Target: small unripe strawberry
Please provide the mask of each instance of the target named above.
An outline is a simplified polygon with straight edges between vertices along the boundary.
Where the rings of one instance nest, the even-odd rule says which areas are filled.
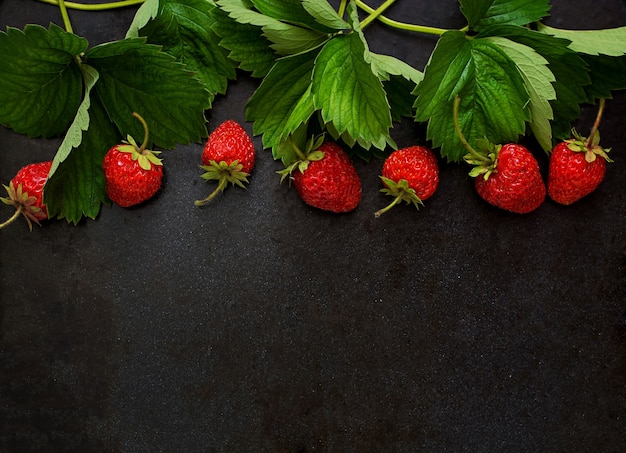
[[[40,221],[48,218],[48,213],[47,208],[43,202],[43,190],[50,172],[52,161],[46,161],[27,165],[21,168],[10,182],[8,186],[4,186],[8,194],[8,198],[2,197],[0,199],[3,203],[12,206],[16,208],[14,215],[4,223],[0,224],[0,228],[7,226],[22,214],[32,232],[32,221],[40,225]]]
[[[210,135],[204,147],[202,157],[202,169],[206,171],[201,177],[206,181],[218,180],[218,186],[206,199],[194,201],[196,206],[205,205],[226,188],[228,184],[238,185],[245,188],[245,183],[248,183],[248,177],[254,167],[256,154],[253,142],[242,126],[232,120],[227,120],[220,124]]]
[[[423,202],[435,193],[439,180],[439,170],[437,160],[432,150],[423,146],[413,146],[392,152],[384,161],[381,179],[385,187],[380,191],[395,198],[387,207],[376,212],[374,216],[378,217],[402,201],[414,204],[417,209]]]
[[[129,207],[143,202],[154,196],[162,185],[163,169],[161,160],[156,156],[157,152],[146,149],[148,141],[148,127],[145,121],[137,113],[132,113],[144,126],[145,136],[143,144],[139,147],[132,137],[128,136],[127,141],[111,148],[104,157],[103,163],[106,191],[109,198],[118,205],[124,207]]]
[[[323,142],[323,136],[316,141],[310,141],[305,151],[298,150],[300,159],[290,165],[279,173],[283,175],[281,181],[290,174],[297,192],[305,203],[316,208],[336,213],[346,213],[354,210],[360,203],[362,192],[362,187],[360,179],[355,167],[346,153],[337,143],[328,141]]]

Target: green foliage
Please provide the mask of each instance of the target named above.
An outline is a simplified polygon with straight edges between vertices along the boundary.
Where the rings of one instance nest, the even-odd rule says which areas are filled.
[[[86,40],[55,26],[27,25],[24,30],[8,27],[0,36],[0,124],[32,137],[65,136],[57,152],[44,195],[50,214],[77,224],[82,217],[95,218],[106,198],[101,162],[107,150],[126,136],[144,136],[140,125],[131,114],[137,111],[149,124],[151,145],[168,148],[207,137],[205,111],[236,77],[238,68],[261,81],[246,105],[246,117],[274,157],[288,166],[299,159],[294,146],[302,148],[325,133],[351,147],[353,154],[367,160],[396,146],[391,135],[393,123],[407,117],[427,124],[427,137],[449,162],[462,162],[465,151],[455,130],[452,110],[455,97],[460,96],[459,124],[464,136],[474,145],[486,139],[493,143],[513,142],[530,132],[547,152],[555,141],[569,137],[572,123],[580,114],[580,104],[610,97],[615,90],[626,89],[626,28],[580,31],[556,29],[537,23],[550,13],[549,0],[459,0],[460,9],[469,24],[460,31],[431,29],[441,36],[423,72],[394,57],[371,52],[361,24],[356,0],[348,0],[342,17],[327,0],[147,0],[138,10],[125,38],[90,48]]]
[[[23,32],[15,28],[7,28],[6,32],[0,32],[0,120],[0,124],[10,127],[17,132],[33,137],[51,137],[65,132],[81,102],[82,90],[82,80],[76,57],[87,48],[87,41],[63,30],[57,26],[52,24],[48,30],[38,25],[27,25]]]
[[[469,26],[473,30],[480,30],[489,26],[502,24],[515,25],[524,25],[539,21],[548,15],[550,8],[550,4],[549,0],[459,0],[461,10],[467,19]]]
[[[146,36],[148,43],[162,45],[164,51],[176,57],[178,61],[186,64],[188,69],[193,71],[208,90],[208,95],[206,108],[209,108],[216,94],[225,94],[228,86],[228,81],[235,79],[236,75],[235,71],[236,63],[228,58],[228,51],[218,45],[221,38],[211,29],[213,21],[210,15],[210,10],[215,8],[214,4],[207,0],[163,1],[156,16],[138,30],[138,36]]]
[[[104,104],[111,119],[117,126],[123,135],[143,136],[142,126],[131,115],[135,111],[145,118],[149,125],[152,143],[159,147],[172,148],[177,144],[200,140],[206,134],[205,119],[202,113],[206,105],[207,89],[183,64],[176,61],[174,57],[162,51],[159,46],[145,44],[143,37],[106,43],[92,48],[85,55],[85,61],[99,72],[100,78],[95,87],[95,91]]]
[[[525,122],[530,120],[529,95],[522,76],[514,62],[496,43],[487,39],[467,39],[463,32],[447,32],[440,40],[425,71],[424,80],[417,86],[416,117],[417,121],[428,121],[427,137],[432,140],[435,147],[441,147],[441,155],[452,161],[460,161],[465,151],[455,131],[452,111],[454,96],[459,95],[461,99],[461,107],[459,117],[461,128],[465,136],[470,143],[485,137],[493,142],[514,141],[525,132]]]

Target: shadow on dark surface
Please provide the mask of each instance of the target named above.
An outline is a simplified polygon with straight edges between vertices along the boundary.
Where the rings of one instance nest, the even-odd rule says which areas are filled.
[[[606,180],[594,194],[567,208],[548,201],[534,213],[520,217],[492,208],[476,196],[464,166],[441,163],[441,186],[420,211],[402,205],[376,220],[372,214],[389,201],[378,191],[381,162],[355,162],[364,187],[363,202],[354,213],[338,216],[310,209],[274,173],[281,168],[268,151],[261,151],[248,190],[231,189],[209,206],[196,209],[192,200],[205,196],[211,187],[199,179],[200,143],[164,152],[167,179],[160,196],[132,210],[105,206],[97,220],[68,225],[63,221],[48,222],[31,233],[19,222],[0,233],[0,451],[621,451],[625,449],[626,383],[626,181],[623,177],[626,97],[620,92],[607,105],[602,141],[614,149]],[[556,24],[607,26],[626,25],[626,7],[619,1],[559,2],[552,7]],[[54,156],[58,140],[31,140],[0,127],[0,180],[7,182],[22,164]],[[88,35],[91,44],[122,36],[135,10],[101,14],[74,13],[76,32]],[[241,73],[226,95],[217,99],[208,117],[210,129],[228,117],[241,122],[250,133],[252,126],[244,121],[244,105],[257,83]],[[0,4],[1,24],[21,27],[25,22],[49,23],[53,7],[7,0]],[[399,52],[424,64],[434,40],[415,38],[410,44],[373,24],[370,31],[383,50],[388,41]],[[459,25],[446,11],[459,9],[453,1],[418,6],[430,23]],[[423,129],[406,120],[393,130],[399,146],[425,142]],[[584,110],[579,128],[587,129],[593,111]],[[587,15],[594,5],[614,14]],[[393,13],[401,15],[407,3],[399,1]],[[537,155],[545,174],[547,159]]]

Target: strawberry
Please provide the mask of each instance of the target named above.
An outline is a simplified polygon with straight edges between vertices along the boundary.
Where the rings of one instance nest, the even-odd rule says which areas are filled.
[[[52,165],[52,161],[46,161],[27,165],[21,168],[10,182],[8,186],[4,186],[8,194],[8,198],[0,197],[0,201],[17,209],[14,215],[5,222],[0,224],[0,228],[7,226],[22,214],[32,232],[32,221],[40,225],[40,221],[48,218],[48,212],[46,207],[43,202],[43,189],[46,182]]]
[[[599,144],[599,135],[597,131],[605,101],[601,100],[599,113],[589,138],[582,137],[577,131],[573,131],[573,139],[566,140],[558,144],[553,148],[550,158],[547,188],[550,198],[560,204],[568,205],[577,201],[596,190],[604,178],[606,171],[606,163],[612,161],[607,154],[610,150],[602,148]]]
[[[144,202],[153,196],[161,188],[163,173],[162,161],[155,155],[160,153],[146,149],[149,135],[148,127],[144,119],[136,113],[132,115],[142,123],[145,133],[143,145],[139,146],[132,137],[128,136],[126,141],[111,148],[104,157],[103,163],[106,191],[109,198],[119,206],[128,207]]]
[[[437,160],[431,149],[423,146],[412,146],[407,148],[397,150],[391,153],[386,159],[383,166],[381,179],[385,188],[381,189],[382,192],[395,198],[388,206],[376,212],[374,216],[378,217],[403,200],[408,204],[413,203],[419,210],[419,205],[423,205],[423,201],[432,196],[436,190],[439,180],[439,170]]]
[[[475,166],[469,174],[475,178],[475,187],[480,197],[492,205],[511,212],[522,214],[531,212],[539,207],[544,201],[546,194],[546,188],[541,175],[538,163],[532,153],[522,145],[517,144],[493,145],[486,138],[478,142],[480,151],[474,150],[464,136],[460,128],[458,117],[458,109],[461,99],[456,95],[453,108],[455,129],[462,143],[469,152],[463,158],[468,163]]]
[[[248,183],[248,177],[254,167],[255,161],[255,149],[251,138],[239,124],[231,119],[220,124],[210,135],[204,147],[202,157],[202,168],[206,172],[201,176],[205,181],[218,180],[218,186],[206,199],[194,201],[196,206],[204,205],[211,201],[217,194],[225,190],[229,183],[245,188],[244,183]]]
[[[307,151],[303,152],[297,149],[299,159],[280,172],[282,175],[281,182],[287,175],[291,175],[296,190],[303,201],[309,205],[324,210],[336,213],[345,213],[354,210],[360,202],[362,191],[361,181],[355,167],[346,153],[337,143],[328,141],[324,142],[322,136],[315,141],[311,140],[307,145]]]

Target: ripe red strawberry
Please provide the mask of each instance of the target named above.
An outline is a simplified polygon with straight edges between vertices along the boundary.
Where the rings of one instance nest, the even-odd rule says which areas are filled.
[[[540,173],[538,162],[529,150],[518,144],[490,145],[489,156],[482,160],[470,155],[466,156],[466,161],[471,164],[477,165],[469,174],[476,177],[475,186],[479,196],[492,205],[514,213],[525,214],[537,209],[544,201],[546,193],[546,189]]]
[[[244,183],[248,183],[248,177],[254,167],[255,161],[255,151],[253,143],[250,137],[238,122],[227,120],[220,124],[210,135],[204,147],[202,157],[202,168],[206,172],[201,176],[205,181],[214,180],[218,181],[218,186],[206,199],[195,201],[195,205],[200,206],[208,203],[219,193],[223,191],[229,183],[245,188]]]
[[[134,112],[133,114],[144,126],[145,135],[143,144],[139,147],[132,137],[128,136],[127,141],[111,148],[104,157],[103,164],[107,195],[114,202],[120,206],[127,207],[141,203],[152,197],[160,188],[162,183],[163,169],[161,160],[155,155],[160,153],[146,149],[148,141],[148,127],[144,119]]]
[[[383,165],[381,179],[385,187],[380,191],[395,198],[387,207],[376,212],[374,216],[378,217],[403,200],[408,204],[413,203],[419,210],[419,205],[423,205],[423,201],[432,196],[436,190],[439,180],[439,170],[437,160],[433,152],[429,148],[421,146],[413,146],[392,152],[386,159]]]
[[[309,142],[310,151],[304,153],[300,152],[300,159],[278,173],[283,175],[283,179],[288,175],[292,175],[294,185],[301,199],[308,205],[324,210],[336,213],[345,213],[354,210],[361,201],[362,185],[358,174],[348,155],[339,145],[333,142],[322,142],[318,139],[315,143]]]
[[[461,100],[457,94],[453,109],[455,129],[463,145],[469,152],[463,159],[468,163],[475,166],[469,174],[475,178],[475,187],[480,197],[492,205],[511,212],[521,214],[528,213],[538,208],[544,201],[546,194],[546,188],[541,175],[538,163],[532,153],[522,145],[516,144],[494,145],[485,138],[478,142],[480,152],[475,150],[468,142],[461,131],[458,118],[458,110]]]
[[[550,158],[548,181],[547,185],[548,195],[556,202],[565,205],[571,204],[596,190],[604,178],[606,171],[606,163],[612,161],[607,154],[611,149],[603,149],[599,144],[600,140],[598,130],[604,108],[605,101],[601,100],[596,120],[590,134],[589,138],[582,137],[577,131],[573,131],[574,138],[560,143],[553,148]]]
[[[611,161],[606,153],[607,151],[596,145],[592,145],[590,150],[584,142],[577,139],[562,142],[556,145],[551,153],[547,188],[550,198],[563,205],[570,205],[596,190],[604,178],[606,171],[606,163]]]
[[[48,218],[48,212],[46,207],[43,202],[43,189],[46,182],[52,165],[52,161],[46,161],[27,165],[21,168],[10,182],[8,186],[4,186],[8,194],[8,198],[0,197],[0,201],[16,208],[14,215],[5,222],[0,224],[0,228],[7,226],[22,214],[32,232],[32,221],[40,225],[40,221]]]

